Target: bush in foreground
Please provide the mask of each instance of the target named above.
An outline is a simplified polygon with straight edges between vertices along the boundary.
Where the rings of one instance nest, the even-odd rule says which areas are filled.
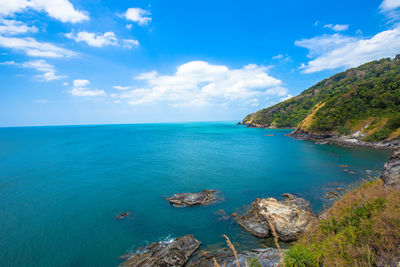
[[[285,254],[285,260],[286,266],[359,266],[392,265],[396,266],[400,259],[400,192],[383,187],[383,181],[379,180],[366,182],[358,188],[347,193],[326,212],[326,219],[321,220],[319,224],[308,230]]]

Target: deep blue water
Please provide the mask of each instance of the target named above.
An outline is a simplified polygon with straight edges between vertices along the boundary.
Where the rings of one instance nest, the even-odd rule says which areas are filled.
[[[310,200],[315,211],[320,210],[324,204],[322,197],[324,190],[348,184],[367,177],[366,170],[378,171],[389,157],[389,152],[362,148],[347,148],[331,145],[317,145],[307,141],[299,141],[285,136],[290,130],[251,129],[229,123],[184,123],[180,124],[156,124],[44,127],[0,128],[0,266],[115,266],[120,263],[118,257],[130,250],[164,238],[180,236],[191,233],[202,242],[204,247],[223,242],[222,234],[226,234],[242,248],[257,247],[261,241],[241,229],[231,220],[219,220],[215,212],[223,208],[228,214],[241,210],[256,198],[265,196],[278,197],[284,192],[300,193]],[[177,208],[170,206],[165,197],[181,192],[195,192],[204,189],[218,189],[223,193],[225,201],[205,207]],[[122,220],[114,220],[115,215],[129,210],[133,214]],[[344,172],[340,164],[347,164],[356,174]]]

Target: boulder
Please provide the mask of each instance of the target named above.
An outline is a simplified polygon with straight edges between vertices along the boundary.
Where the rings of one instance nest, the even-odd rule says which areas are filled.
[[[283,241],[292,241],[296,239],[318,219],[316,217],[311,211],[309,202],[302,198],[296,197],[290,194],[282,194],[286,199],[279,201],[273,198],[263,199],[257,199],[253,202],[250,210],[243,216],[234,215],[240,226],[252,234],[259,237],[266,237],[270,235],[270,230],[269,223],[271,223],[274,227],[279,239]]]
[[[237,212],[232,214],[232,215],[241,227],[253,235],[262,238],[270,236],[270,228],[268,222],[265,217],[260,215],[261,210],[260,209],[262,199],[257,198],[251,205],[251,208],[247,212],[247,213],[242,216],[238,216]]]
[[[182,237],[173,239],[172,241],[166,242],[165,241],[153,243],[139,250],[133,254],[124,262],[119,266],[130,267],[149,267],[156,266],[160,267],[177,266],[184,266],[188,260],[191,255],[197,250],[201,243],[201,242],[197,240],[191,235],[187,235]]]
[[[205,205],[209,204],[217,199],[216,195],[216,190],[203,190],[202,192],[194,193],[178,193],[173,196],[166,199],[174,206],[177,207],[181,207],[199,205]]]
[[[195,254],[186,265],[188,267],[207,267],[214,266],[214,262],[213,257],[221,266],[232,267],[236,267],[236,261],[232,251],[229,249],[220,249],[215,251],[200,251]],[[256,249],[242,252],[238,252],[238,259],[241,266],[246,266],[245,263],[247,261],[251,258],[257,257],[258,261],[262,267],[272,267],[279,266],[281,261],[279,253],[277,249],[271,248],[263,248],[261,249]]]
[[[384,186],[387,187],[397,190],[400,190],[400,146],[393,151],[393,152],[391,157],[387,163],[385,163],[383,169],[381,177],[384,183]]]

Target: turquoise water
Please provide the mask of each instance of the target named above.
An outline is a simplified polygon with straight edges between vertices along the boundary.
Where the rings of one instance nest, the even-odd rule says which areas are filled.
[[[262,242],[241,229],[231,220],[220,220],[215,212],[223,208],[228,214],[243,209],[244,205],[249,204],[257,197],[269,196],[276,197],[285,192],[300,193],[310,200],[315,211],[320,210],[324,204],[322,191],[351,183],[367,176],[366,169],[376,172],[389,157],[389,152],[360,148],[346,148],[330,145],[317,145],[307,141],[299,141],[285,136],[290,130],[251,129],[229,123],[184,123],[178,124],[156,124],[44,127],[0,128],[0,266],[117,266],[120,262],[117,258],[130,250],[161,239],[193,233],[206,247],[223,242],[221,235],[226,234],[242,248],[256,247]],[[164,198],[179,192],[195,192],[204,189],[219,189],[226,199],[209,207],[173,208]],[[124,211],[132,211],[131,215],[122,220],[114,220],[115,216]],[[347,164],[354,175],[344,171],[340,164]]]

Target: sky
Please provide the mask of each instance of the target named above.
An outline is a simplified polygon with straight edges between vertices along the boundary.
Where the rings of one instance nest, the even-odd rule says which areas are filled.
[[[294,96],[323,79],[341,71],[373,60],[400,55],[400,0],[278,0],[217,0],[188,1],[180,0],[136,0],[132,1],[86,0],[0,0],[0,127],[21,126],[101,124],[207,121],[240,121],[246,115]]]

